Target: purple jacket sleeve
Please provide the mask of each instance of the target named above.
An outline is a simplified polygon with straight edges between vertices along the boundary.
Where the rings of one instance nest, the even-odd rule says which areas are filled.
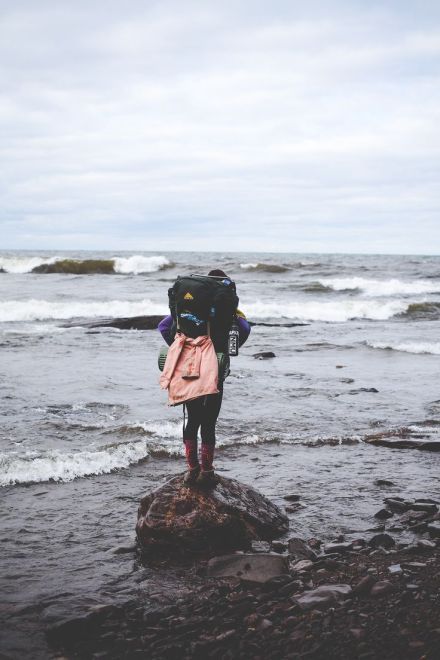
[[[170,346],[173,342],[175,333],[173,327],[173,319],[171,315],[167,315],[158,325],[158,329],[166,343]]]
[[[247,320],[241,316],[237,316],[237,319],[239,331],[239,345],[240,347],[245,343],[249,336],[251,328]]]

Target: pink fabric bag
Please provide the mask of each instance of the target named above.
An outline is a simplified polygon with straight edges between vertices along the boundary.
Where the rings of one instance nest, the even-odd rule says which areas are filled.
[[[218,393],[218,362],[216,353],[210,337],[205,335],[194,338],[190,338],[181,333],[177,333],[174,341],[168,351],[163,371],[159,381],[162,389],[168,389],[168,404],[172,407],[205,395]]]

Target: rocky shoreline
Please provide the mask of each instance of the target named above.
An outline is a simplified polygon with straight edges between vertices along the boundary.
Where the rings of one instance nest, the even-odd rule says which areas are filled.
[[[58,623],[47,630],[48,640],[57,658],[229,658],[303,658],[319,660],[354,658],[368,660],[434,659],[440,656],[440,516],[437,502],[430,499],[408,501],[398,498],[387,498],[375,518],[383,521],[372,537],[349,540],[339,537],[326,544],[317,539],[302,540],[296,537],[279,541],[254,541],[249,553],[240,552],[220,558],[206,558],[180,565],[193,579],[193,591],[170,604],[154,607],[139,597],[122,605],[105,605],[95,608],[82,617]],[[383,528],[414,532],[414,542],[404,544]],[[275,576],[263,568],[276,558],[280,559]],[[223,570],[230,576],[216,577],[219,563]],[[163,567],[167,560],[163,558],[159,562]]]

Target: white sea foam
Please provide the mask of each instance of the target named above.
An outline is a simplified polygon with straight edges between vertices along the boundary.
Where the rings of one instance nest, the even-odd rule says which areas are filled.
[[[73,318],[116,317],[127,317],[143,315],[159,315],[168,313],[166,303],[155,303],[148,299],[135,302],[114,300],[109,301],[83,302],[78,301],[64,302],[54,302],[45,300],[31,299],[24,301],[18,300],[4,301],[0,302],[0,322],[31,321],[58,319],[64,320]]]
[[[352,277],[350,278],[323,278],[318,281],[323,285],[332,288],[337,291],[348,290],[361,290],[366,296],[387,296],[436,293],[440,292],[440,282],[424,280],[403,281],[395,278],[383,280],[370,279],[359,277]]]
[[[386,320],[397,314],[405,312],[408,306],[406,302],[400,300],[384,301],[356,299],[348,300],[321,301],[301,301],[268,302],[258,301],[242,304],[248,319],[283,318],[310,321],[343,322],[357,318],[377,320]]]
[[[373,342],[367,341],[367,345],[373,348],[380,349],[385,349],[417,354],[425,354],[440,355],[440,342],[417,342],[413,341],[409,342]]]
[[[116,273],[127,274],[137,274],[155,272],[167,267],[171,265],[171,262],[164,256],[149,256],[149,257],[138,255],[134,255],[130,257],[113,257],[114,265],[114,269]]]
[[[55,257],[20,257],[0,257],[0,269],[2,269],[8,273],[21,274],[30,273],[32,269],[43,264],[50,264],[54,263],[62,258],[57,256]]]
[[[254,270],[258,267],[258,263],[242,263],[244,264],[240,264],[240,268],[244,270]]]
[[[55,450],[47,451],[44,455],[38,456],[33,452],[29,452],[25,455],[9,454],[0,454],[0,486],[4,486],[23,483],[31,483],[49,481],[70,481],[79,477],[109,473],[114,470],[124,468],[143,460],[149,455],[146,440],[139,441],[105,447],[93,450],[71,453]]]

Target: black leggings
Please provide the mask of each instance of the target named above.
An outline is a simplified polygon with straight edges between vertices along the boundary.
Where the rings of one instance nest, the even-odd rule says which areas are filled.
[[[215,446],[215,431],[216,423],[221,407],[223,392],[223,388],[219,384],[219,393],[203,396],[186,403],[186,407],[188,415],[188,419],[183,432],[183,439],[196,441],[199,428],[201,428],[201,435],[202,443]]]

